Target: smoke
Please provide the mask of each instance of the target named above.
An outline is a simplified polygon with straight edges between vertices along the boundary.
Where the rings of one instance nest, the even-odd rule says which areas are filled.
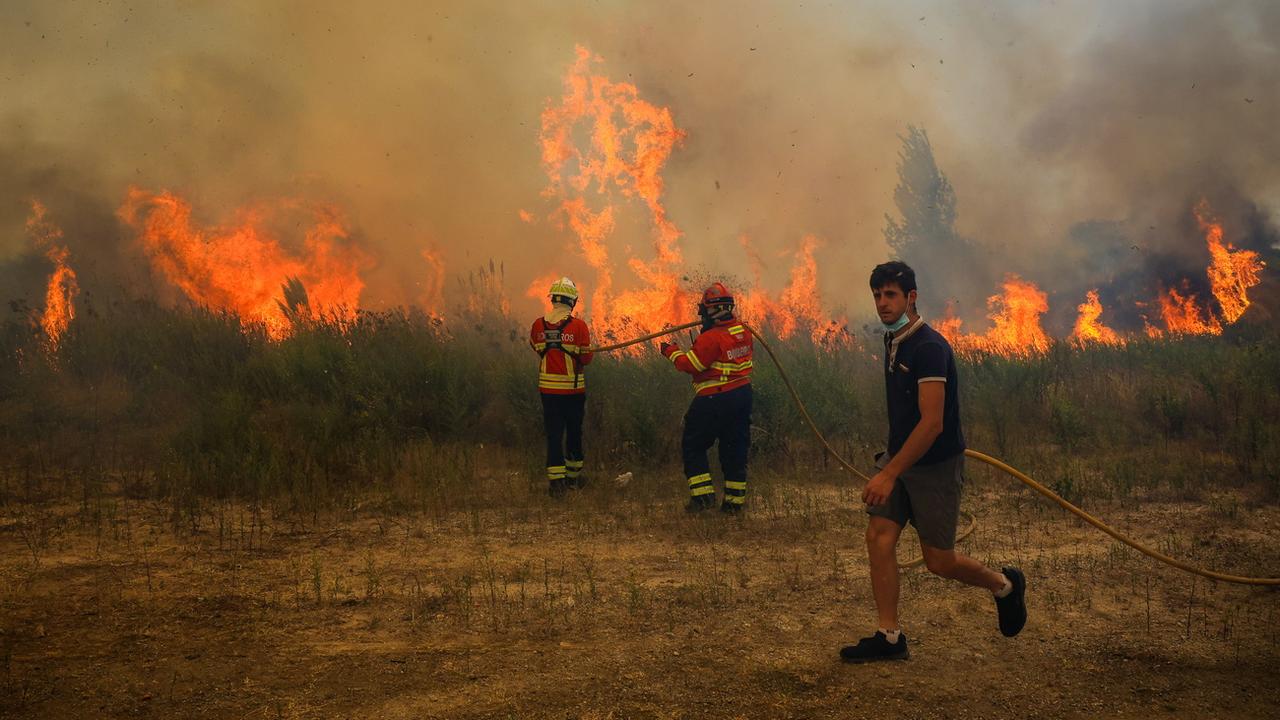
[[[562,93],[561,79],[580,43],[605,60],[598,72],[636,85],[644,100],[668,107],[687,137],[667,164],[665,203],[690,270],[739,277],[753,275],[740,236],[759,254],[765,288],[778,292],[805,235],[819,236],[819,284],[828,305],[865,308],[868,269],[890,253],[881,232],[893,205],[900,137],[910,123],[927,128],[939,168],[956,188],[956,230],[996,266],[1044,284],[1057,306],[1075,307],[1086,286],[1151,283],[1156,274],[1183,272],[1204,245],[1188,212],[1194,201],[1207,196],[1236,246],[1272,245],[1280,186],[1280,136],[1271,127],[1280,107],[1280,8],[1269,2],[1086,2],[1057,5],[888,2],[787,7],[767,2],[654,3],[344,2],[97,3],[89,7],[19,0],[0,6],[0,230],[0,277],[7,294],[38,298],[40,264],[23,228],[31,197],[42,199],[64,236],[86,292],[173,293],[151,270],[132,232],[114,216],[130,186],[178,192],[209,227],[234,220],[238,209],[272,198],[301,198],[342,207],[352,240],[375,258],[362,301],[371,308],[412,302],[439,292],[438,265],[423,258],[425,249],[455,278],[498,259],[516,312],[534,311],[527,284],[550,273],[594,277],[568,231],[554,224],[538,144],[539,112]],[[623,259],[652,254],[647,211],[620,207],[610,244],[617,286],[636,285]],[[979,308],[996,288],[973,272],[966,306]]]

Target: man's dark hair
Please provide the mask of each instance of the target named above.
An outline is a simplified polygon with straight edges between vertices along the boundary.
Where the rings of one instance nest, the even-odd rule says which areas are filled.
[[[904,262],[895,260],[878,265],[873,270],[870,277],[870,286],[872,290],[880,289],[889,284],[897,284],[904,295],[917,289],[915,273],[913,269]]]

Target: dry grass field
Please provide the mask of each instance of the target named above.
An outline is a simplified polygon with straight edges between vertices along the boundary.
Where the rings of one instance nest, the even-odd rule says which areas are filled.
[[[307,512],[223,500],[183,517],[170,504],[111,491],[83,503],[59,495],[6,505],[0,518],[0,715],[7,717],[389,718],[998,717],[1275,717],[1280,711],[1280,596],[1273,591],[1207,583],[1153,564],[986,470],[972,470],[966,506],[979,520],[964,549],[991,564],[1019,564],[1029,575],[1030,624],[1016,640],[999,636],[990,597],[914,570],[904,571],[903,618],[914,656],[907,663],[843,666],[835,653],[874,622],[861,537],[865,522],[855,483],[831,473],[780,475],[759,466],[746,518],[685,517],[678,477],[640,469],[624,488],[604,477],[560,503],[550,500],[514,457],[497,450],[439,504],[441,486],[427,477],[408,482],[395,502],[378,493],[340,508]],[[1280,510],[1232,489],[1195,503],[1156,497],[1098,508],[1120,527],[1176,555],[1237,572],[1257,574],[1280,566]],[[914,555],[906,533],[900,558]]]

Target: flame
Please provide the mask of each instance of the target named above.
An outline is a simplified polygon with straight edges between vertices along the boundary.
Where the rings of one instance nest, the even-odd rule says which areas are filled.
[[[695,298],[680,286],[678,270],[683,260],[679,244],[682,233],[669,218],[661,200],[664,187],[661,171],[675,146],[686,136],[675,124],[669,108],[656,106],[640,98],[636,86],[591,73],[592,65],[603,61],[583,46],[576,47],[576,58],[564,79],[564,92],[558,103],[549,103],[541,115],[542,160],[549,184],[543,195],[560,200],[560,218],[577,237],[581,254],[597,275],[589,309],[592,321],[601,337],[613,338],[637,331],[650,331],[686,320]],[[641,199],[647,209],[653,226],[654,258],[649,262],[633,256],[627,265],[643,287],[615,293],[613,271],[606,243],[614,228],[614,201],[616,196]],[[591,138],[585,151],[574,143],[575,130],[582,126]],[[596,210],[588,201],[588,195],[603,206]]]
[[[748,321],[771,330],[781,339],[789,339],[799,329],[804,328],[808,331],[814,343],[828,348],[853,345],[853,336],[848,332],[847,321],[829,316],[821,305],[815,251],[823,244],[816,236],[808,235],[801,239],[790,274],[789,282],[776,301],[760,288],[762,263],[746,235],[738,238],[751,261],[754,278],[753,288],[743,292],[738,302],[742,317]]]
[[[536,301],[548,311],[552,308],[549,297],[549,290],[552,284],[561,276],[554,273],[550,273],[536,278],[532,281],[526,290],[525,295],[530,298]],[[581,285],[579,285],[579,290],[581,293]]]
[[[443,321],[445,271],[445,265],[439,251],[431,248],[421,250],[421,254],[428,267],[428,274],[425,281],[425,288],[421,298],[422,305],[430,318]]]
[[[954,300],[947,300],[943,318],[933,323],[934,328],[947,339],[958,351],[960,348],[958,344],[964,335],[962,331],[962,320],[955,315]]]
[[[1199,303],[1197,295],[1184,288],[1185,294],[1179,292],[1175,289],[1169,289],[1158,298],[1162,319],[1168,332],[1177,335],[1221,334],[1222,326],[1216,317]],[[1149,336],[1158,337],[1164,333],[1148,325],[1147,330]]]
[[[612,267],[605,241],[614,229],[612,208],[607,208],[596,214],[587,208],[585,198],[571,200],[566,200],[562,206],[574,233],[578,236],[582,255],[587,262],[596,272],[596,288],[585,310],[591,311],[599,332],[604,332],[608,321],[609,298],[612,287]]]
[[[1165,331],[1146,323],[1146,333],[1152,337],[1160,337],[1167,333],[1177,335],[1221,334],[1223,326],[1236,322],[1250,305],[1247,290],[1261,282],[1260,274],[1265,265],[1256,252],[1236,249],[1228,243],[1223,243],[1223,227],[1213,216],[1207,201],[1202,199],[1193,209],[1198,224],[1205,237],[1211,263],[1205,268],[1212,295],[1220,312],[1215,314],[1210,306],[1201,303],[1198,296],[1188,289],[1184,280],[1182,293],[1170,287],[1157,298]]]
[[[1085,302],[1078,306],[1079,315],[1077,319],[1070,340],[1077,345],[1082,346],[1091,343],[1111,345],[1119,345],[1124,344],[1124,340],[1113,330],[1102,324],[1100,319],[1103,309],[1097,288],[1087,292]]]
[[[74,299],[80,292],[75,272],[68,266],[69,250],[61,243],[63,231],[47,218],[47,208],[37,200],[31,200],[31,213],[26,223],[26,228],[36,244],[54,265],[54,270],[47,283],[45,298],[45,308],[40,319],[40,324],[48,339],[50,348],[56,349],[62,336],[75,316]]]
[[[171,192],[154,193],[131,187],[125,202],[116,214],[139,232],[139,238],[155,267],[193,302],[211,308],[232,311],[249,321],[263,324],[272,338],[279,339],[290,334],[291,324],[277,299],[283,284],[296,277],[305,287],[311,317],[327,314],[342,319],[353,319],[364,284],[359,272],[370,263],[364,252],[346,243],[349,234],[337,210],[325,207],[312,208],[314,223],[306,232],[301,256],[285,249],[263,226],[274,210],[261,206],[241,210],[237,225],[203,230],[192,226],[190,205]],[[282,203],[276,210],[294,209],[296,204]]]
[[[1013,274],[1008,274],[1002,284],[1003,294],[991,296],[987,301],[989,316],[994,325],[985,335],[964,334],[960,330],[961,322],[953,316],[944,319],[936,329],[943,334],[958,352],[965,353],[983,352],[1009,356],[1024,356],[1048,351],[1051,340],[1041,327],[1039,319],[1048,309],[1047,295],[1039,290],[1036,285]]]
[[[579,254],[595,274],[594,287],[586,307],[597,337],[609,341],[687,321],[692,315],[699,293],[687,287],[680,243],[682,232],[669,217],[661,199],[665,188],[662,171],[674,148],[686,137],[667,109],[642,100],[636,87],[591,72],[602,60],[580,45],[563,82],[563,95],[543,110],[541,140],[543,165],[549,181],[543,195],[559,203],[552,218],[575,235]],[[760,263],[744,237],[742,242],[756,262],[753,288],[734,288],[742,317],[768,325],[784,339],[803,329],[825,347],[854,343],[844,320],[831,318],[821,308],[815,251],[822,243],[811,235],[801,240],[788,284],[776,300],[759,288]],[[608,246],[622,201],[641,201],[652,227],[653,259],[628,258],[629,277],[618,276]],[[545,286],[540,277],[528,290],[529,297],[542,298]],[[574,138],[588,138],[581,148]],[[640,285],[619,291],[617,285]]]
[[[1247,289],[1261,283],[1260,272],[1265,265],[1259,258],[1258,253],[1247,250],[1236,250],[1229,244],[1223,244],[1223,230],[1221,224],[1212,217],[1210,208],[1205,200],[1201,200],[1194,209],[1197,222],[1204,233],[1212,261],[1206,270],[1212,292],[1221,310],[1222,319],[1228,324],[1234,323],[1243,314],[1250,303],[1247,296]]]

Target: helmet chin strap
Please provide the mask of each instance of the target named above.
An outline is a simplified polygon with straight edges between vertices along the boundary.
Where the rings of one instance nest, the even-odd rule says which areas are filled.
[[[732,308],[723,306],[708,306],[699,304],[699,314],[702,321],[702,327],[704,330],[714,326],[716,322],[728,318],[732,316]]]

